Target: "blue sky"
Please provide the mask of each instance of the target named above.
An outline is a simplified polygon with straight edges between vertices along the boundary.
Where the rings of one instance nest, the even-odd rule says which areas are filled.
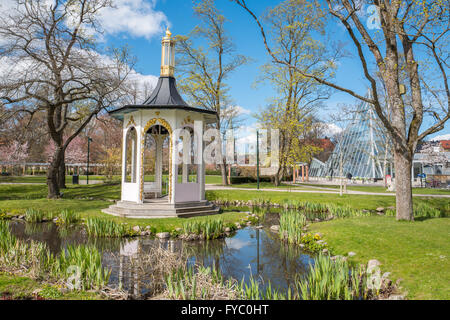
[[[128,45],[138,60],[135,68],[140,74],[158,76],[160,65],[160,40],[164,33],[165,26],[169,23],[172,34],[188,34],[199,22],[193,14],[192,2],[188,0],[119,0],[118,6],[131,7],[131,13],[124,12],[120,18],[111,17],[105,38],[106,44],[115,46]],[[244,10],[227,0],[218,0],[216,4],[229,21],[226,27],[236,46],[238,52],[252,58],[253,62],[237,70],[227,81],[230,87],[230,92],[235,104],[253,113],[266,105],[268,100],[276,94],[269,84],[259,85],[256,89],[253,85],[258,75],[260,66],[269,60],[256,24]],[[339,85],[350,88],[363,95],[366,91],[368,83],[365,79],[361,67],[345,30],[335,22],[327,28],[335,40],[339,40],[347,43],[346,49],[351,53],[351,57],[341,60],[335,80]],[[356,99],[344,93],[335,92],[326,103],[326,107],[318,112],[321,119],[325,122],[329,121],[329,114],[338,112],[340,104],[356,104]],[[276,5],[277,1],[269,0],[250,1],[247,2],[257,15],[262,14],[267,7]],[[447,123],[446,129],[432,136],[450,134],[450,127]],[[133,25],[126,19],[145,22]],[[247,115],[248,123],[254,121],[251,115]],[[137,16],[133,15],[132,10],[138,12]],[[141,10],[145,5],[145,11]]]

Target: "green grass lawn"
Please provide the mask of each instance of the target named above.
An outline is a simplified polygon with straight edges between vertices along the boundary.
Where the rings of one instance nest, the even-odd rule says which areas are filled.
[[[416,299],[450,298],[449,288],[450,218],[432,219],[413,222],[396,222],[393,217],[373,217],[344,219],[312,224],[310,229],[322,232],[336,254],[345,254],[351,251],[357,252],[354,261],[365,262],[371,259],[379,259],[383,264],[382,271],[391,271],[393,279],[403,278],[402,286],[408,291],[408,297]],[[120,199],[120,185],[90,185],[68,186],[63,192],[63,198],[58,200],[46,200],[47,190],[46,185],[38,184],[35,185],[0,185],[0,208],[13,213],[22,213],[28,208],[40,209],[47,212],[58,212],[64,209],[69,209],[79,213],[83,218],[95,216],[103,217],[132,225],[153,226],[158,232],[174,230],[188,220],[201,220],[222,218],[225,223],[238,221],[247,214],[229,211],[217,216],[186,218],[144,219],[130,219],[115,217],[102,213],[101,209],[111,205],[110,199]],[[332,203],[339,205],[348,205],[354,208],[373,210],[380,206],[386,207],[395,205],[395,197],[364,195],[345,195],[341,197],[337,194],[298,193],[288,192],[273,192],[250,190],[219,190],[215,191],[207,191],[206,195],[209,200],[221,199],[228,200],[249,200],[261,198],[269,199],[274,203],[281,203],[287,199],[313,202]],[[444,198],[414,197],[414,203],[424,202],[442,210],[449,210],[449,200]],[[15,279],[0,278],[0,293],[4,285]]]
[[[0,183],[46,183],[46,176],[42,175],[40,176],[0,176]],[[221,184],[222,181],[221,176],[215,175],[205,175],[205,182],[208,184]],[[89,177],[90,181],[95,180],[99,180],[103,181],[107,180],[106,176],[90,175]],[[146,175],[143,181],[150,182],[154,181],[154,177],[150,175]],[[66,178],[66,184],[72,184],[72,176],[68,175]],[[113,181],[120,182],[120,176],[113,176]],[[86,175],[80,175],[79,178],[81,180],[86,180]],[[164,174],[163,178],[167,178],[168,176]],[[181,176],[180,174],[179,179],[181,183]]]
[[[378,259],[382,264],[381,268],[383,272],[391,272],[391,280],[403,279],[400,284],[407,293],[407,297],[411,299],[450,299],[450,218],[429,219],[421,221],[409,222],[397,222],[393,217],[371,217],[344,219],[312,224],[310,228],[315,232],[322,232],[326,240],[332,249],[334,254],[346,254],[351,251],[356,253],[352,260],[358,262],[366,263],[371,259]]]
[[[7,295],[11,298],[16,299],[29,299],[34,297],[33,291],[45,289],[44,291],[56,293],[53,297],[53,299],[64,300],[98,300],[103,298],[100,295],[92,292],[82,291],[84,292],[72,291],[65,293],[58,293],[58,290],[54,287],[52,287],[52,291],[48,290],[49,285],[28,277],[13,275],[0,272],[0,299],[3,295]],[[52,299],[51,295],[46,297],[44,293],[43,295],[48,299]]]
[[[381,186],[365,186],[363,185],[359,186],[355,186],[347,186],[348,190],[368,192],[379,193],[395,193],[393,192],[388,192],[385,187]],[[450,190],[445,189],[423,188],[413,188],[412,190],[413,194],[439,194],[450,195]],[[339,189],[340,185],[330,185],[320,184],[306,183],[302,183],[301,186],[311,186],[324,188],[335,189]]]
[[[374,210],[378,207],[384,207],[395,206],[395,197],[368,195],[364,195],[344,194],[342,197],[337,194],[313,193],[276,192],[272,192],[253,190],[216,190],[212,191],[207,191],[207,198],[210,200],[220,199],[227,200],[249,200],[262,198],[269,199],[274,203],[281,203],[286,200],[300,200],[318,203],[334,203],[338,205],[348,205],[351,207],[358,209],[363,209]],[[414,203],[424,202],[442,210],[449,210],[449,199],[443,198],[421,197],[414,197]]]
[[[313,188],[302,187],[288,185],[286,184],[280,184],[279,186],[275,186],[273,183],[267,182],[260,182],[260,189],[280,189],[291,190],[296,189],[303,190],[307,190],[311,191],[312,190],[317,190]],[[241,184],[236,184],[230,185],[230,187],[239,188],[257,189],[257,183],[243,183]]]
[[[120,199],[120,185],[105,185],[101,184],[93,185],[80,185],[76,186],[68,185],[68,188],[63,190],[63,198],[56,200],[46,199],[47,191],[46,185],[0,185],[0,209],[5,209],[8,213],[19,214],[25,212],[26,209],[32,208],[51,213],[53,212],[58,213],[65,209],[72,210],[80,214],[84,218],[98,216],[133,225],[145,226],[149,225],[156,228],[157,232],[170,231],[181,226],[186,220],[204,220],[221,218],[226,223],[234,223],[247,215],[240,212],[225,212],[219,215],[190,218],[172,218],[150,219],[130,219],[112,216],[101,212],[101,209],[106,208],[113,203],[107,199],[116,200]]]

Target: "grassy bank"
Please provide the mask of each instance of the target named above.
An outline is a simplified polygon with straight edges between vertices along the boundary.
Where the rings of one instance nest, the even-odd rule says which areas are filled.
[[[14,275],[12,274],[0,272],[0,300],[3,299],[46,299],[69,300],[97,300],[104,299],[98,294],[93,292],[81,291],[70,291],[66,293],[61,293],[57,288],[50,285],[28,277]]]
[[[348,185],[347,190],[367,192],[380,193],[395,194],[395,192],[386,191],[386,188],[383,186],[374,186],[356,185],[358,186],[352,185]],[[425,194],[450,195],[450,189],[422,188],[412,188],[413,194]],[[331,184],[330,185],[326,184],[300,183],[301,188],[316,187],[332,189],[338,189],[339,191],[340,186]]]
[[[313,232],[321,232],[335,254],[346,254],[351,251],[357,254],[351,259],[357,262],[366,263],[371,259],[377,259],[382,263],[381,270],[392,272],[391,279],[402,279],[401,286],[408,292],[407,297],[411,299],[450,299],[450,255],[450,244],[449,240],[450,224],[450,218],[429,219],[412,222],[397,222],[393,217],[373,216],[314,223],[310,227]]]
[[[368,195],[351,195],[347,194],[342,196],[338,194],[310,193],[278,192],[269,192],[253,190],[246,191],[240,190],[219,190],[215,191],[207,191],[207,198],[210,200],[214,200],[218,199],[225,200],[236,200],[245,201],[262,198],[269,199],[273,203],[282,203],[287,199],[291,200],[306,201],[314,203],[333,203],[340,206],[347,205],[356,209],[361,209],[374,210],[378,207],[386,207],[395,206],[395,197]],[[431,205],[444,211],[449,209],[449,198],[414,197],[414,203],[425,203]]]
[[[46,176],[41,175],[39,176],[0,176],[0,183],[37,183],[46,184]],[[207,184],[221,184],[222,181],[221,176],[213,175],[206,175],[205,180]],[[96,180],[101,181],[106,181],[108,177],[99,175],[90,175],[89,177],[90,181]],[[144,181],[149,182],[154,181],[154,177],[150,175],[146,175],[144,178]],[[66,184],[72,184],[72,176],[67,174],[66,179]],[[120,182],[120,176],[113,176],[112,181]],[[86,175],[80,175],[78,180],[86,180]],[[163,175],[163,179],[168,177],[167,175]],[[180,175],[179,180],[182,179]]]
[[[53,200],[46,199],[47,190],[45,185],[0,185],[0,210],[2,209],[9,213],[18,214],[23,214],[27,209],[31,208],[49,213],[59,213],[63,210],[70,210],[79,214],[80,218],[101,217],[113,220],[120,223],[127,223],[131,225],[138,225],[144,227],[149,225],[157,232],[173,231],[176,228],[182,228],[184,221],[203,221],[213,219],[211,216],[188,218],[140,219],[131,219],[116,217],[102,213],[101,209],[106,208],[112,204],[111,200],[116,200],[120,199],[120,185],[101,185],[76,186],[68,185],[68,188],[63,190],[63,199]],[[224,224],[236,222],[245,217],[245,213],[231,212],[225,212],[219,216],[223,219]]]

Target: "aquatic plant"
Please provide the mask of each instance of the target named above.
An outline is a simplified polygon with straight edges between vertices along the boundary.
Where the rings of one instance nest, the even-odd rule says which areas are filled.
[[[0,221],[0,266],[3,266],[7,270],[20,270],[34,276],[40,275],[48,270],[51,265],[53,258],[45,244],[37,241],[27,241],[19,240],[13,235],[11,233],[9,229],[9,223],[5,221]]]
[[[92,236],[101,237],[124,237],[132,235],[132,231],[130,227],[124,224],[121,224],[109,219],[100,218],[96,217],[92,217],[87,219],[85,224],[88,235]]]
[[[26,210],[25,215],[25,219],[27,222],[34,223],[38,223],[43,221],[45,217],[45,213],[40,210],[38,210],[31,208],[30,208]]]
[[[348,206],[340,206],[333,204],[327,204],[327,209],[330,215],[330,217],[337,218],[343,218],[356,217],[369,216],[372,214],[368,211],[366,211],[352,208]]]
[[[79,214],[75,213],[74,211],[65,209],[66,210],[61,211],[61,212],[58,217],[58,223],[63,224],[72,224],[76,223],[80,221],[80,217]]]
[[[414,213],[414,217],[433,218],[437,218],[444,217],[446,216],[445,212],[435,208],[435,207],[429,205],[424,203],[419,203],[415,205],[413,209]]]
[[[193,266],[189,266],[173,270],[165,276],[165,280],[166,290],[163,294],[164,297],[171,299],[191,300],[228,299],[237,299],[240,294],[235,284],[237,282],[232,279],[224,280],[222,273],[213,267]]]
[[[195,234],[200,235],[207,240],[214,239],[218,238],[222,236],[224,231],[224,224],[222,219],[211,219],[213,220],[195,221],[197,220],[191,221],[187,221],[183,223],[182,227],[184,234]]]
[[[304,246],[307,249],[312,252],[320,252],[324,250],[322,249],[327,249],[327,243],[322,240],[319,234],[314,234],[307,232],[309,233],[304,233],[301,238],[301,242]]]
[[[302,231],[306,224],[306,216],[302,213],[297,211],[291,210],[284,210],[280,215],[280,228],[279,230],[280,238],[292,244],[297,244],[301,243],[301,239]]]
[[[297,278],[295,282],[295,289],[301,299],[306,300],[345,300],[364,299],[368,297],[369,291],[367,284],[367,276],[363,267],[361,265],[356,269],[350,267],[347,261],[341,259],[331,260],[328,256],[320,255],[314,260],[314,265],[310,265],[310,270],[305,279]]]
[[[75,283],[70,284],[75,288],[79,290],[98,289],[102,288],[108,283],[111,272],[110,270],[102,266],[102,255],[94,246],[86,245],[73,246],[69,245],[57,258],[53,266],[52,274],[57,277],[62,277],[66,281],[73,276],[75,277]]]
[[[8,215],[8,214],[5,209],[0,209],[0,220],[7,220],[12,218]]]
[[[413,209],[413,213],[415,218],[439,218],[449,216],[449,214],[444,211],[442,211],[428,204],[424,203],[417,203],[419,204],[414,204]],[[396,210],[394,209],[388,209],[385,213],[386,216],[396,216]]]
[[[319,255],[313,264],[311,264],[307,276],[297,276],[294,280],[292,285],[284,292],[272,287],[270,280],[263,289],[261,281],[251,276],[246,283],[243,279],[239,282],[231,278],[225,279],[221,273],[213,267],[191,266],[178,268],[167,273],[165,277],[165,283],[166,289],[162,296],[171,299],[193,300],[208,299],[232,299],[255,300],[333,300],[338,299],[343,300],[366,299],[375,297],[378,293],[369,288],[368,276],[365,270],[365,265],[354,268],[342,259],[332,260],[327,256]]]
[[[98,289],[107,284],[109,280],[110,271],[102,267],[101,258],[101,254],[94,246],[69,246],[57,256],[53,255],[45,243],[34,241],[26,241],[19,239],[12,235],[9,229],[9,223],[4,221],[0,221],[0,267],[4,270],[18,272],[35,277],[47,278],[51,281],[62,281],[65,285],[71,276],[74,274],[79,281],[80,286],[74,288],[83,290]]]
[[[55,300],[61,297],[62,295],[62,294],[57,287],[47,285],[40,291],[39,292],[39,296],[45,299],[50,299]]]
[[[265,214],[269,211],[272,205],[270,199],[260,198],[259,198],[252,201],[251,210],[251,212],[255,214],[260,218],[264,218]]]

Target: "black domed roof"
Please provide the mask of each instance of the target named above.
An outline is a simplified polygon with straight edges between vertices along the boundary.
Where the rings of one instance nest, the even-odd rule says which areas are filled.
[[[203,108],[189,106],[183,99],[176,88],[176,79],[173,77],[160,77],[155,88],[149,98],[148,97],[142,105],[128,105],[109,112],[110,115],[119,119],[123,119],[123,115],[127,113],[142,109],[168,109],[172,108],[177,109],[182,109],[190,111],[212,114],[216,115],[216,111]]]
[[[183,106],[190,107],[183,99],[179,93],[176,87],[176,79],[172,77],[160,77],[157,83],[156,87],[149,98],[142,105],[157,106]]]

